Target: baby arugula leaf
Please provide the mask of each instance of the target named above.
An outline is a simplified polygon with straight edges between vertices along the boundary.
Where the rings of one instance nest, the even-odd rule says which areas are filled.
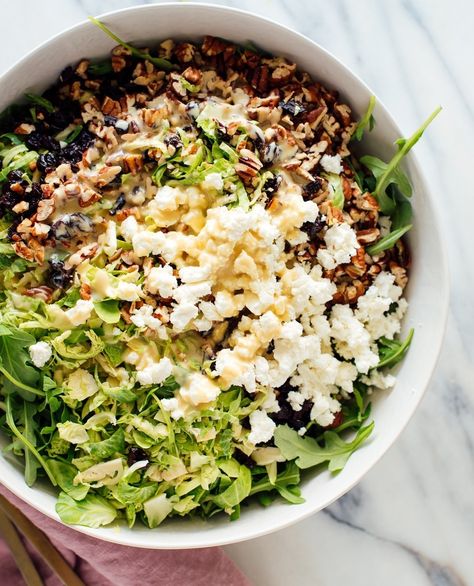
[[[438,107],[434,111],[422,125],[407,139],[401,138],[396,141],[399,150],[387,164],[375,157],[365,156],[361,158],[361,162],[372,171],[376,179],[376,185],[374,194],[380,206],[382,213],[392,215],[395,210],[396,203],[391,196],[387,193],[387,189],[390,185],[394,184],[403,195],[410,198],[411,192],[411,186],[407,177],[399,168],[399,164],[421,137],[428,126],[439,113],[442,107]]]
[[[21,410],[13,401],[11,394],[7,394],[5,399],[6,413],[5,411],[6,423],[13,434],[21,443],[23,445],[26,459],[26,452],[29,451],[36,459],[43,468],[54,486],[57,484],[55,478],[43,457],[39,453],[36,448],[30,440],[25,434],[21,433],[16,424],[14,414],[21,414]],[[28,430],[28,437],[30,434]]]
[[[20,420],[22,424],[24,437],[29,441],[31,445],[36,446],[36,436],[35,434],[36,424],[34,416],[37,410],[35,404],[24,401],[20,416]],[[28,486],[33,486],[37,477],[37,470],[40,465],[38,461],[30,450],[25,449],[25,481]]]
[[[30,334],[19,329],[0,325],[0,371],[4,376],[5,379],[3,385],[6,393],[16,392],[22,396],[25,400],[34,401],[34,395],[44,396],[44,392],[37,388],[40,376],[39,372],[29,364],[30,358],[27,348],[35,343],[35,338]]]
[[[99,28],[117,43],[131,51],[131,54],[137,58],[147,60],[163,70],[170,70],[175,68],[172,63],[166,59],[152,56],[147,52],[142,51],[120,39],[118,36],[105,26],[102,22],[95,18],[90,16],[89,20]]]
[[[283,455],[288,460],[296,459],[296,463],[299,468],[304,469],[309,468],[327,462],[328,468],[331,472],[338,472],[343,468],[351,455],[363,442],[371,433],[375,424],[373,422],[368,425],[359,429],[356,436],[352,441],[346,442],[334,431],[327,431],[323,433],[324,446],[321,446],[315,439],[308,437],[304,438],[299,436],[297,432],[286,425],[277,427],[274,436],[275,445],[279,448]]]
[[[286,462],[286,466],[284,470],[278,474],[274,484],[271,483],[268,474],[256,482],[252,484],[250,495],[270,492],[276,490],[284,499],[293,504],[300,504],[304,502],[304,498],[301,497],[299,493],[300,473],[298,468],[294,461]]]
[[[43,97],[39,95],[31,93],[26,93],[25,96],[29,102],[41,107],[49,113],[54,113],[54,106],[50,101]]]
[[[366,249],[367,253],[373,256],[393,247],[398,240],[407,232],[412,228],[411,223],[402,227],[392,231],[372,245]]]
[[[375,120],[373,116],[373,112],[376,104],[376,99],[374,95],[372,95],[369,100],[369,104],[367,110],[357,125],[356,129],[351,139],[359,141],[362,140],[365,130],[368,126],[369,132],[373,129],[375,125]]]
[[[380,360],[376,368],[378,369],[383,368],[390,368],[402,360],[406,354],[410,345],[414,335],[414,330],[412,327],[404,341],[396,340],[390,340],[384,337],[380,338],[378,342],[379,350],[379,356]]]

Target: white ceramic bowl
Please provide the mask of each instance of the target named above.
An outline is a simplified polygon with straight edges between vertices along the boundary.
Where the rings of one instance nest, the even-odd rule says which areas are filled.
[[[308,478],[301,487],[306,503],[292,506],[278,501],[266,509],[256,504],[244,509],[240,519],[233,523],[223,516],[207,521],[173,520],[152,531],[138,525],[131,530],[125,526],[94,529],[76,527],[79,531],[106,540],[127,545],[150,548],[187,548],[213,546],[254,538],[287,526],[324,508],[354,486],[388,449],[409,421],[428,384],[442,341],[448,304],[448,276],[435,209],[415,158],[411,153],[404,163],[414,186],[415,227],[410,233],[413,263],[408,291],[410,306],[403,327],[405,333],[413,325],[416,329],[411,349],[400,368],[395,390],[376,396],[373,412],[376,426],[370,440],[353,455],[342,472],[336,476],[323,472]],[[272,53],[285,55],[327,85],[340,91],[357,116],[365,111],[371,92],[369,88],[336,59],[312,41],[283,26],[248,13],[216,6],[176,3],[137,7],[105,15],[100,18],[123,39],[140,44],[170,38],[197,39],[208,33],[237,42],[251,40]],[[26,90],[44,90],[66,65],[76,62],[82,57],[98,57],[106,55],[115,43],[89,22],[84,22],[55,37],[29,54],[1,77],[0,111],[23,95]],[[22,472],[0,456],[0,481],[18,496],[45,514],[56,519],[54,492],[44,484],[30,488],[24,482]],[[379,100],[375,109],[376,127],[364,144],[364,151],[389,159],[394,150],[393,143],[402,133]]]

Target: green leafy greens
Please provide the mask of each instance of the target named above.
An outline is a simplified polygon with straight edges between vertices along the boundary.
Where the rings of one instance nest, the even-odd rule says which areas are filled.
[[[129,44],[120,39],[118,36],[109,29],[99,20],[93,17],[89,17],[89,20],[99,28],[117,43],[122,46],[130,50],[133,56],[149,61],[161,69],[166,71],[175,68],[167,59],[151,56],[148,52],[144,52]]]
[[[309,468],[324,463],[328,463],[328,469],[332,472],[337,472],[342,469],[351,455],[372,432],[374,426],[373,422],[368,425],[359,429],[355,437],[352,441],[346,442],[334,431],[326,431],[323,435],[324,445],[322,446],[314,439],[310,437],[300,437],[297,432],[286,425],[277,427],[274,438],[275,444],[281,451],[285,458],[289,460],[295,460],[298,467],[302,469]]]

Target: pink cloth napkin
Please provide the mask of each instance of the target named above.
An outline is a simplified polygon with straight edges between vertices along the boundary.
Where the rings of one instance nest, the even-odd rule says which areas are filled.
[[[194,550],[148,550],[117,545],[86,536],[43,515],[16,497],[4,487],[0,486],[0,492],[16,506],[37,526],[46,534],[76,572],[88,586],[250,586],[250,582],[224,553],[220,548],[210,548]],[[5,543],[0,539],[0,586],[22,586],[24,583]],[[33,548],[28,547],[46,586],[61,586],[61,582],[50,570]]]

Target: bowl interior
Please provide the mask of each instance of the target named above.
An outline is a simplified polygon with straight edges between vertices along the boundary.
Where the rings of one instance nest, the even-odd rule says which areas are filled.
[[[448,299],[447,271],[434,209],[414,156],[410,154],[404,163],[414,186],[415,227],[410,234],[413,262],[408,294],[410,305],[404,323],[403,334],[411,327],[416,328],[412,346],[399,371],[396,387],[392,391],[375,396],[373,413],[376,424],[371,440],[352,456],[340,475],[333,476],[326,472],[308,476],[301,487],[306,501],[303,505],[293,506],[277,502],[266,509],[254,504],[242,511],[241,519],[232,523],[222,517],[207,521],[172,520],[154,531],[138,526],[131,530],[124,526],[98,529],[76,528],[92,536],[132,546],[154,548],[183,548],[212,546],[253,538],[286,526],[323,508],[350,489],[366,473],[391,445],[409,420],[427,385],[436,360],[443,335]],[[310,40],[282,26],[247,13],[215,6],[184,4],[166,4],[129,9],[106,15],[101,19],[122,38],[131,42],[143,43],[170,38],[196,39],[206,34],[218,36],[240,43],[251,40],[272,53],[285,55],[322,82],[340,90],[342,96],[352,107],[356,116],[365,112],[371,91],[338,61]],[[6,73],[1,80],[0,111],[23,95],[26,90],[41,91],[53,82],[64,67],[84,57],[102,57],[116,44],[90,23],[85,22],[56,37],[28,55]],[[47,515],[56,518],[54,492],[47,486],[27,487],[20,469],[0,455],[0,479],[6,486],[24,500]],[[378,102],[375,111],[376,127],[363,144],[364,151],[388,159],[393,152],[393,141],[402,134],[383,105]]]

